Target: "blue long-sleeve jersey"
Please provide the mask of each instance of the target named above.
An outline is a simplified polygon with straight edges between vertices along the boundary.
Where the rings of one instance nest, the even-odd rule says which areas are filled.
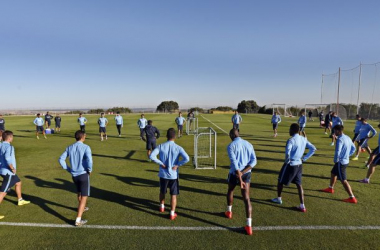
[[[335,152],[334,159],[334,163],[338,163],[338,162],[345,165],[349,163],[349,157],[353,155],[355,153],[356,149],[356,148],[351,138],[346,135],[343,134],[337,138]]]
[[[177,170],[173,170],[173,167],[176,166],[181,167],[189,161],[189,157],[183,148],[178,145],[173,141],[168,141],[159,145],[157,148],[153,150],[150,156],[150,159],[159,165],[159,170],[158,177],[166,179],[178,179],[179,167]],[[156,159],[158,154],[160,159]],[[164,164],[165,168],[162,167]],[[180,161],[180,157],[182,158]]]
[[[242,118],[239,114],[234,114],[231,119],[232,123],[235,124],[239,124],[241,123],[243,119]]]
[[[306,161],[308,159],[315,153],[316,149],[314,145],[312,144],[305,138],[296,134],[287,141],[285,152],[285,162],[290,163],[291,166],[299,165],[302,164],[302,161]],[[308,148],[309,152],[303,157],[306,148]]]
[[[66,149],[60,157],[59,162],[63,169],[67,170],[70,173],[75,177],[84,174],[88,172],[92,172],[93,164],[91,148],[87,145],[81,142],[77,142],[66,148]],[[69,158],[70,166],[66,165],[66,159]]]
[[[78,123],[82,126],[84,126],[86,124],[87,120],[85,117],[79,117],[78,119]]]
[[[116,117],[114,118],[116,122],[116,125],[123,125],[123,117],[120,115],[116,115],[118,116],[114,116]]]
[[[358,134],[360,131],[361,125],[362,127],[362,123],[359,119],[357,122],[356,120],[354,131],[355,134]]]
[[[39,117],[36,117],[33,123],[37,126],[43,126],[44,125],[44,121],[43,118]]]
[[[374,137],[377,133],[377,132],[370,124],[366,123],[367,124],[362,124],[362,125],[359,131],[359,137],[360,141],[361,139],[365,139],[366,137]],[[371,136],[370,135],[371,132]]]
[[[304,115],[300,116],[300,117],[298,121],[298,123],[301,128],[306,126],[306,117],[307,116]]]
[[[9,166],[12,164],[14,169],[16,169],[16,165],[15,152],[14,148],[11,144],[7,142],[2,142],[4,143],[0,143],[0,174],[3,175],[14,175]]]
[[[251,166],[252,168],[257,165],[257,160],[254,149],[251,143],[238,137],[228,145],[227,150],[230,161],[230,171],[228,171],[232,174],[236,174],[237,170],[241,171],[248,166]],[[247,171],[251,173],[251,170]]]
[[[342,125],[344,124],[341,118],[338,116],[334,117],[333,115],[332,120],[332,128],[333,128],[338,125]]]
[[[281,118],[280,115],[273,115],[271,121],[271,123],[276,124],[281,122]]]

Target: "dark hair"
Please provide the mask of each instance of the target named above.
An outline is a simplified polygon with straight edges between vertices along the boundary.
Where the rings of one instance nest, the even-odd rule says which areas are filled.
[[[356,116],[356,118],[360,118],[361,117],[358,113]]]
[[[233,129],[230,130],[229,135],[231,139],[234,139],[240,136],[239,133],[238,129],[233,128]]]
[[[37,116],[40,116],[40,113],[37,113]]]
[[[344,126],[342,125],[336,125],[336,127],[335,125],[333,129],[336,131],[343,131],[344,130]]]
[[[104,112],[102,112],[101,115],[104,115]]]
[[[79,115],[82,115],[84,113],[79,113]]]
[[[176,135],[176,130],[173,128],[169,128],[167,131],[167,136],[166,136],[168,140],[172,140],[175,139]]]
[[[148,125],[152,125],[153,121],[152,120],[148,120]]]
[[[76,141],[80,141],[85,135],[85,132],[84,132],[80,130],[79,130],[75,132],[75,137]]]
[[[378,125],[378,128],[380,128],[380,122]]]
[[[295,135],[295,134],[299,133],[300,128],[298,124],[297,123],[293,123],[292,125],[291,123],[290,129],[290,133],[291,135]]]
[[[118,114],[120,114],[119,110],[117,113]]]
[[[362,123],[363,122],[367,121],[367,119],[365,118],[361,118]]]
[[[2,133],[2,137],[3,141],[6,141],[9,137],[13,136],[13,132],[8,130],[7,130]]]

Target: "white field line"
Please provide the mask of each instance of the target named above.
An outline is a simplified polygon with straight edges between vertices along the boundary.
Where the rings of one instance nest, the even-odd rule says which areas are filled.
[[[146,226],[134,226],[112,225],[85,225],[80,228],[93,229],[120,230],[150,230],[161,231],[165,230],[178,231],[239,231],[244,229],[241,227],[180,227],[172,226],[174,227]],[[296,230],[380,230],[380,226],[258,226],[256,227],[252,227],[253,231],[273,231]],[[9,226],[28,227],[51,228],[76,228],[75,226],[67,224],[58,224],[36,223],[24,223],[4,222],[0,222],[0,226]]]
[[[229,135],[229,133],[228,133],[223,129],[214,123],[210,120],[206,118],[202,115],[201,116],[201,117],[209,122],[215,126],[226,134]]]

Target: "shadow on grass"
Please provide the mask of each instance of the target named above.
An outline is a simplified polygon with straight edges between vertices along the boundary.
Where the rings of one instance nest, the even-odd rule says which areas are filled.
[[[119,156],[108,155],[98,154],[93,153],[92,156],[98,157],[109,158],[121,160],[129,160],[136,161],[144,163],[147,163],[147,160],[143,160],[130,158],[135,154],[136,151],[130,151],[127,155],[123,157]]]

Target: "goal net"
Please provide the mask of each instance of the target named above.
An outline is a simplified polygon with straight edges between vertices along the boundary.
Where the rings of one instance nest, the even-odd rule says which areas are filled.
[[[186,129],[186,133],[187,135],[191,135],[195,134],[197,129],[198,129],[198,118],[194,117],[195,118],[187,118],[187,122],[185,124]]]
[[[286,104],[272,104],[272,108],[273,112],[274,115],[276,111],[280,116],[292,117],[293,115],[290,111],[290,110],[287,106]]]
[[[216,169],[216,156],[217,156],[216,152],[217,134],[215,130],[210,127],[205,128],[198,128],[194,136],[194,165],[196,169]]]
[[[305,113],[308,118],[308,115],[309,111],[312,111],[312,117],[314,118],[319,117],[320,112],[323,112],[323,119],[324,121],[324,116],[330,112],[331,111],[337,113],[340,118],[344,120],[347,120],[348,116],[346,108],[342,105],[332,104],[306,104],[305,107]]]

